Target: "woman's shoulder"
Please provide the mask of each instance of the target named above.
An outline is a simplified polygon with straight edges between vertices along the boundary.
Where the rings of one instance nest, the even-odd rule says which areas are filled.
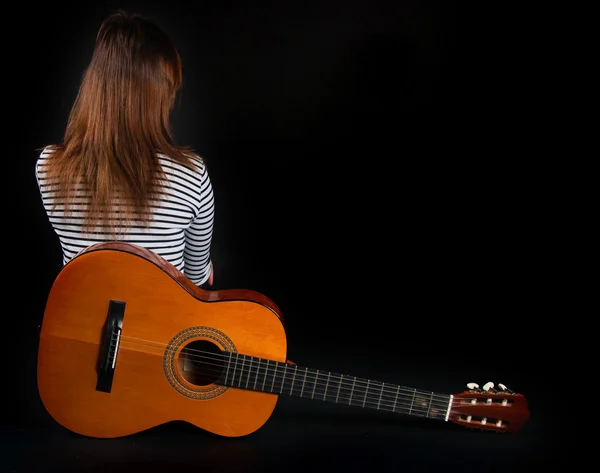
[[[200,178],[204,177],[207,172],[206,164],[203,158],[196,153],[186,152],[185,155],[189,158],[189,163],[185,163],[170,156],[159,152],[159,160],[163,170],[168,172],[169,170],[190,175],[194,175]]]
[[[38,162],[41,161],[48,159],[55,152],[56,148],[54,145],[48,145],[38,150],[39,153],[37,159]]]
[[[47,146],[39,150],[35,164],[35,168],[36,174],[40,174],[43,171],[48,159],[51,157],[55,150],[54,146]]]

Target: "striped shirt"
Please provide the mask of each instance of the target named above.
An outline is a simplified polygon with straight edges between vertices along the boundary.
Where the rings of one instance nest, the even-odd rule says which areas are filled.
[[[53,212],[53,207],[57,198],[51,189],[45,173],[45,165],[53,152],[49,150],[43,150],[36,164],[35,173],[43,204],[50,222],[60,241],[64,265],[81,251],[94,244],[114,240],[124,241],[144,247],[163,257],[197,285],[205,284],[210,275],[210,252],[214,220],[214,198],[213,191],[206,167],[199,157],[193,157],[194,171],[163,155],[159,155],[159,161],[166,178],[164,192],[159,199],[152,201],[152,217],[149,225],[145,227],[138,221],[134,221],[116,238],[103,231],[101,225],[92,232],[83,233],[83,214],[86,210],[87,204],[78,198],[74,201],[75,205],[70,215],[66,215],[59,199]]]

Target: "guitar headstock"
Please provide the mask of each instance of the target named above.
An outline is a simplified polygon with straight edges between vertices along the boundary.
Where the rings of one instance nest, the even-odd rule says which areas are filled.
[[[480,389],[476,383],[469,383],[466,391],[453,395],[451,407],[448,420],[465,427],[500,432],[514,432],[520,429],[530,416],[527,401],[523,395],[512,391],[501,384],[497,385],[499,389],[494,389],[494,383],[488,382]]]

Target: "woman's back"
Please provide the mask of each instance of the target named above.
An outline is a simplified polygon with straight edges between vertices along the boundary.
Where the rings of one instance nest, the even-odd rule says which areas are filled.
[[[214,218],[214,197],[210,179],[204,163],[200,158],[193,158],[193,170],[163,155],[159,155],[159,162],[163,172],[163,191],[159,198],[152,200],[150,206],[151,214],[143,222],[138,220],[129,221],[126,228],[121,229],[115,236],[111,232],[111,227],[101,223],[94,229],[87,232],[84,228],[84,217],[88,212],[89,189],[85,186],[72,187],[76,191],[73,210],[66,214],[64,210],[64,201],[59,193],[53,191],[46,173],[47,165],[53,154],[52,150],[44,150],[39,157],[36,167],[36,174],[43,204],[53,228],[58,235],[63,252],[64,265],[82,250],[95,243],[116,240],[127,241],[149,249],[160,255],[180,270],[197,285],[203,284],[209,277],[210,250]],[[123,204],[115,201],[117,212]]]

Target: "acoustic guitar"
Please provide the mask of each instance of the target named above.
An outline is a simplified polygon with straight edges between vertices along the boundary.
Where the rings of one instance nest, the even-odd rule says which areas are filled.
[[[134,434],[171,421],[184,421],[220,436],[237,437],[251,434],[263,426],[271,416],[282,394],[458,424],[466,427],[498,432],[516,432],[530,416],[525,397],[501,385],[469,386],[465,391],[455,394],[438,393],[296,365],[287,359],[286,333],[281,312],[274,302],[260,293],[241,289],[208,291],[196,286],[172,265],[151,251],[126,243],[103,243],[92,246],[78,255],[62,268],[50,289],[41,326],[37,367],[37,383],[43,405],[54,420],[70,431],[94,438],[113,438]]]

